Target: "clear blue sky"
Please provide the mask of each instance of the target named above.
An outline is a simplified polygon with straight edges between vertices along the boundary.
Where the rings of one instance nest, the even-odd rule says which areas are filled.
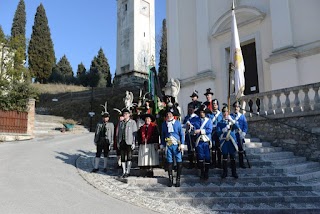
[[[116,46],[117,0],[24,0],[26,7],[27,22],[26,29],[26,38],[31,39],[32,28],[37,7],[42,3],[46,11],[51,34],[54,45],[55,54],[57,61],[65,54],[70,62],[74,72],[76,72],[78,64],[83,63],[88,70],[93,59],[97,54],[101,46],[107,58],[110,65],[110,70],[113,76],[116,68]],[[0,24],[5,34],[10,36],[13,19],[19,0],[0,0]],[[156,28],[156,36],[161,31],[162,21],[166,15],[166,0],[155,0]]]

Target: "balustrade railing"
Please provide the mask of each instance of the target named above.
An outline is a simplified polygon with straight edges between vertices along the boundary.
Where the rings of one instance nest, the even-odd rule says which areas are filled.
[[[294,114],[304,112],[310,112],[320,110],[320,103],[319,92],[320,82],[317,83],[299,86],[281,89],[255,94],[247,95],[241,98],[241,103],[243,111],[247,117],[254,117],[258,115],[281,115]]]

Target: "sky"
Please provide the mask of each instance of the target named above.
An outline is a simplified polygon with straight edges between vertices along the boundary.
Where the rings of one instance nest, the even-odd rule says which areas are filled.
[[[94,57],[98,54],[99,49],[102,48],[110,66],[110,73],[114,76],[116,65],[117,8],[117,0],[24,0],[26,8],[26,16],[27,20],[26,29],[26,37],[28,41],[31,38],[32,28],[37,7],[42,3],[45,9],[52,38],[54,45],[55,55],[57,62],[65,55],[69,61],[75,74],[78,66],[82,62],[88,71]],[[20,0],[0,0],[0,24],[5,34],[10,36],[14,15]],[[155,0],[156,36],[160,34],[162,26],[162,21],[166,16],[166,0]]]

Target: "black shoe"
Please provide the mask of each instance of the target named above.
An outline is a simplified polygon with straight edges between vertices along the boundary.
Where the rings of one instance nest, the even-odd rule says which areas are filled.
[[[125,178],[127,178],[129,175],[126,173],[125,173],[120,177]]]
[[[92,169],[91,173],[95,173],[99,171],[100,170],[95,168],[93,169]]]
[[[104,168],[103,171],[105,173],[107,173],[107,168]]]

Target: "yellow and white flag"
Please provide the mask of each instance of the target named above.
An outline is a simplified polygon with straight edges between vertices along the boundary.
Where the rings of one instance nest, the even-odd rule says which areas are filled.
[[[232,7],[231,24],[231,37],[230,58],[230,62],[232,65],[235,75],[234,74],[235,80],[235,91],[236,99],[238,99],[242,96],[245,89],[245,80],[244,76],[245,68],[241,49],[240,44],[237,25],[234,9],[234,3]]]

